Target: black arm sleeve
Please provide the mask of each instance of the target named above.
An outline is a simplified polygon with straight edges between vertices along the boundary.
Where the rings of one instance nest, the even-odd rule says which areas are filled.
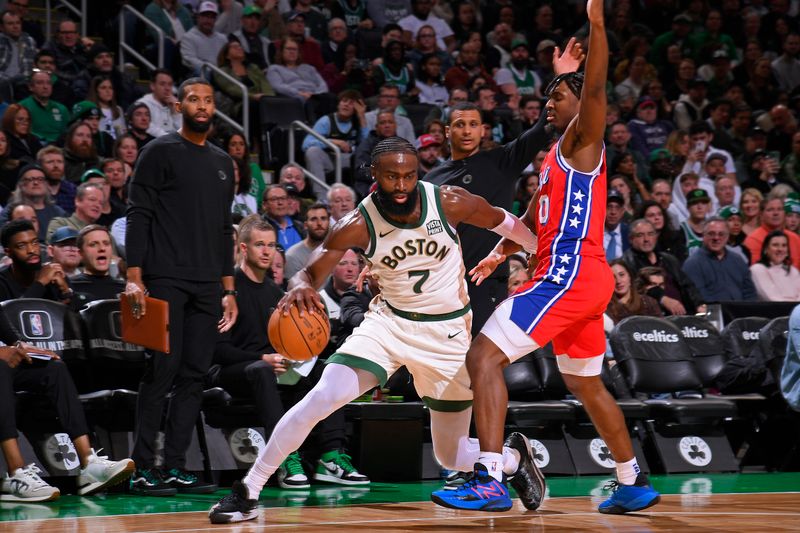
[[[512,176],[516,180],[522,172],[533,160],[535,156],[539,151],[548,149],[549,146],[550,134],[546,129],[546,113],[543,112],[535,125],[521,134],[518,138],[501,147],[503,154],[502,167],[512,170],[502,174]]]
[[[129,191],[129,206],[127,210],[127,226],[125,242],[126,258],[128,267],[142,267],[148,251],[148,242],[152,220],[159,193],[164,180],[165,166],[157,150],[147,150],[153,146],[146,146],[139,157],[131,181]]]
[[[227,208],[223,220],[223,253],[222,276],[233,276],[234,272],[233,244],[233,235],[232,210]],[[226,205],[232,205],[234,194],[234,186],[233,179],[231,179],[228,197]],[[230,161],[229,176],[234,176],[235,171],[233,166],[234,164],[232,158]]]
[[[231,331],[229,331],[218,335],[218,340],[214,351],[213,362],[225,366],[241,362],[250,361],[255,361],[260,359],[263,354],[239,348],[232,343]]]

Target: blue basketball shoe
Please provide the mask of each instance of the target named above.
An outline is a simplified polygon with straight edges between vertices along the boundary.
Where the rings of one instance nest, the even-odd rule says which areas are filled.
[[[479,463],[475,463],[474,470],[470,479],[456,490],[451,490],[444,489],[436,491],[431,494],[432,501],[442,506],[455,509],[487,511],[507,511],[513,506],[506,483],[505,474],[502,483],[490,476],[485,466]]]
[[[614,481],[608,484],[605,488],[613,490],[612,494],[608,499],[599,505],[598,512],[606,514],[623,514],[642,510],[650,507],[658,503],[660,499],[660,494],[654,490],[645,474],[641,473],[637,477],[636,481],[634,485],[624,485]]]

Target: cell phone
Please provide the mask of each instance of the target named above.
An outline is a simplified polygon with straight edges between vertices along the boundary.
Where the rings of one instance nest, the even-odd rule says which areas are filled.
[[[704,152],[706,148],[706,145],[704,141],[696,141],[694,145],[694,151],[700,153],[700,152]]]
[[[53,360],[51,356],[47,354],[35,352],[27,352],[27,355],[32,359],[34,359],[44,361],[48,361]]]
[[[769,151],[768,153],[768,157],[773,160],[777,162],[779,162],[781,158],[780,153],[779,151]]]

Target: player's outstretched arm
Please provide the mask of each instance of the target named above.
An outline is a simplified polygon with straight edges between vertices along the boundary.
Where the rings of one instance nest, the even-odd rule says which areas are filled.
[[[355,247],[366,249],[369,243],[369,236],[365,221],[358,211],[353,211],[335,225],[322,244],[310,255],[308,265],[292,277],[289,283],[290,289],[277,305],[287,315],[292,304],[296,305],[300,312],[301,316],[307,311],[312,313],[324,310],[318,291],[341,259],[348,249]]]
[[[553,57],[553,67],[555,75],[572,72],[576,72],[585,58],[586,57],[581,45],[573,36],[568,42],[563,52],[556,45]]]
[[[580,100],[580,110],[576,120],[568,127],[561,145],[562,154],[577,163],[581,170],[589,170],[595,166],[599,160],[602,149],[602,142],[605,132],[606,111],[607,107],[606,82],[608,67],[608,45],[604,20],[603,0],[588,0],[587,13],[590,24],[589,40],[584,79]]]

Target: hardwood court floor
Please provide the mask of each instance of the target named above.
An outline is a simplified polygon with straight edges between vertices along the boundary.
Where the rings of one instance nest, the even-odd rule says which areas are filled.
[[[577,531],[652,532],[673,531],[764,532],[800,531],[800,491],[800,474],[747,474],[743,475],[691,475],[654,477],[654,485],[665,494],[660,504],[639,514],[624,516],[599,515],[595,510],[602,497],[601,488],[607,477],[549,479],[549,497],[537,512],[526,512],[518,502],[511,511],[504,513],[487,513],[456,511],[441,508],[426,500],[428,492],[438,487],[438,483],[374,484],[368,492],[327,488],[300,495],[269,489],[262,493],[259,520],[230,526],[211,526],[206,517],[207,509],[224,491],[211,495],[167,499],[137,498],[121,494],[90,498],[66,497],[54,504],[30,506],[0,505],[0,531],[57,533],[133,532],[164,533],[168,532],[211,531],[244,533],[258,531],[339,532],[401,532],[497,531],[508,532]],[[582,491],[583,496],[570,495]]]

